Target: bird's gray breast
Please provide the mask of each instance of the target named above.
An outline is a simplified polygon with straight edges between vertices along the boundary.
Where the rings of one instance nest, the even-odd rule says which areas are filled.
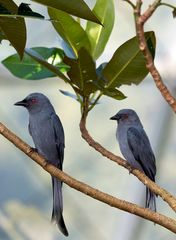
[[[42,154],[48,161],[56,160],[58,156],[57,155],[57,150],[56,146],[54,130],[51,120],[50,116],[44,116],[39,114],[36,116],[30,116],[29,120],[29,124],[30,132],[34,142],[36,149],[37,147],[38,152]]]

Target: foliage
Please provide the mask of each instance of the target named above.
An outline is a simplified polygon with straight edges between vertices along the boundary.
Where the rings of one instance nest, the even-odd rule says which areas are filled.
[[[28,4],[22,3],[18,6],[13,0],[0,0],[0,41],[8,39],[12,45],[17,51],[21,58],[23,57],[24,50],[26,43],[26,26],[24,18],[29,17],[40,19],[45,19],[41,14],[35,12],[30,8]],[[89,8],[83,0],[72,0],[71,4],[67,1],[54,0],[50,1],[44,0],[36,0],[36,2],[67,12],[76,16],[90,20],[101,24],[100,20],[96,16]],[[52,20],[56,20],[53,17]]]
[[[46,78],[50,77],[54,77],[58,75],[58,69],[63,73],[70,68],[63,61],[63,59],[65,55],[63,50],[56,48],[36,47],[34,48],[29,49],[31,50],[26,49],[22,62],[20,59],[18,54],[16,54],[9,56],[6,60],[1,62],[9,69],[9,70],[12,74],[20,78],[30,80],[37,80]],[[45,64],[43,63],[46,62],[47,66],[47,68]],[[54,68],[55,66],[55,70],[54,72]]]
[[[136,36],[122,44],[115,52],[109,62],[101,64],[97,68],[96,61],[102,54],[104,50],[112,31],[114,23],[114,4],[113,0],[97,0],[92,12],[82,0],[66,1],[61,1],[35,0],[35,2],[41,3],[47,7],[51,22],[56,32],[63,40],[66,46],[63,50],[56,48],[49,49],[42,47],[29,49],[25,49],[25,53],[23,59],[21,60],[25,43],[25,38],[21,50],[17,50],[21,58],[16,54],[7,58],[2,62],[7,69],[14,75],[23,79],[34,80],[43,79],[49,77],[58,77],[71,85],[74,90],[76,95],[63,91],[63,93],[79,101],[82,107],[84,98],[89,100],[90,109],[92,109],[102,95],[108,96],[118,100],[124,99],[125,95],[119,90],[120,86],[126,84],[139,84],[145,78],[148,73],[145,64],[144,55],[140,52]],[[18,7],[13,3],[13,7],[25,16],[36,15],[34,16],[41,19],[41,15],[33,12],[28,5],[23,4]],[[154,58],[155,52],[155,44],[156,44],[154,32],[146,32],[145,35],[149,48]],[[3,5],[0,0],[0,4],[8,10],[7,14],[14,12],[9,8],[13,1],[8,0],[9,5]],[[82,21],[70,15],[74,15],[88,19],[83,28]],[[70,48],[72,53],[71,57],[66,54]],[[9,39],[2,29],[1,39],[4,35]],[[20,36],[12,37],[12,39],[19,40]],[[19,18],[23,23],[25,30],[24,18]]]

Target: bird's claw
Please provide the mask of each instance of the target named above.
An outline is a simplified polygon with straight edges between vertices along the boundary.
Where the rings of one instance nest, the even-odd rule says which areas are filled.
[[[129,170],[129,174],[131,174],[133,170],[133,167],[130,165],[129,164],[127,161],[126,164],[125,164],[127,169]]]
[[[38,154],[38,150],[35,148],[31,147],[27,149],[27,154],[29,154],[29,155],[34,152],[37,152]]]
[[[36,148],[31,147],[31,151],[37,152],[38,154],[38,149]]]
[[[128,166],[129,174],[131,174],[133,170],[134,169],[130,166]]]

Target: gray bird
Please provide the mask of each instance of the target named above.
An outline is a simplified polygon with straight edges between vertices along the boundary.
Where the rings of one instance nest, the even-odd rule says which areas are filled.
[[[117,114],[110,118],[112,120],[117,120],[118,124],[116,135],[118,141],[120,146],[120,149],[123,155],[132,168],[138,169],[144,172],[151,180],[155,182],[156,168],[155,161],[155,157],[153,152],[148,138],[145,132],[138,116],[134,110],[128,109],[121,109]],[[146,188],[146,208],[150,208],[151,210],[156,211],[156,205],[155,194],[148,188]]]
[[[48,162],[52,164],[61,170],[62,170],[62,166],[64,157],[64,131],[61,122],[48,98],[44,95],[40,93],[33,93],[29,95],[23,100],[14,104],[17,106],[23,106],[28,110],[29,114],[29,127],[28,125],[29,132],[32,137],[37,151],[46,158]],[[66,227],[64,221],[62,214],[63,210],[62,187],[62,182],[52,176],[53,198],[53,202],[52,221],[56,223],[61,232],[66,236],[68,236],[68,232]]]

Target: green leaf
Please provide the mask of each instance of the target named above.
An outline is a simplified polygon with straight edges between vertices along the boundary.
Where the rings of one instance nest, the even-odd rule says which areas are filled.
[[[18,8],[18,15],[29,16],[35,17],[40,19],[44,19],[45,17],[42,15],[36,12],[32,11],[32,9],[28,6],[31,4],[21,3],[19,7]]]
[[[104,88],[102,91],[104,95],[106,95],[117,100],[122,100],[126,98],[126,97],[122,92],[115,88],[116,89],[112,88],[114,89],[108,88],[109,89]]]
[[[53,8],[48,8],[48,12],[51,19],[54,19],[58,21],[52,21],[52,23],[54,27],[59,34],[70,46],[73,50],[76,56],[78,56],[78,51],[83,47],[90,51],[90,47],[91,48],[89,40],[86,33],[79,23],[74,19],[67,13]]]
[[[66,82],[70,82],[68,78],[55,66],[52,64],[51,64],[43,58],[40,54],[35,51],[34,51],[31,49],[25,49],[25,53],[31,57],[43,66],[47,68],[49,70],[54,73],[60,78]]]
[[[13,13],[17,13],[18,9],[18,7],[14,2],[13,0],[0,0],[0,13],[4,14]]]
[[[25,24],[24,19],[18,17],[14,18],[4,17],[0,17],[0,26],[1,30],[6,37],[10,42],[12,45],[16,50],[22,59],[23,55],[26,42],[26,28]],[[5,0],[0,0],[0,5],[9,11],[16,14],[18,10],[18,7],[13,1],[9,0],[3,1]]]
[[[136,37],[134,37],[126,42],[117,49],[112,58],[109,62],[105,67],[103,71],[103,78],[106,79],[106,87],[111,89],[122,85],[125,84],[129,85],[133,83],[137,85],[138,84],[145,78],[148,73],[148,71],[146,67],[146,62],[144,57],[142,53],[139,48],[138,41]],[[145,35],[147,42],[149,48],[153,57],[154,57],[155,52],[155,48],[156,42],[154,32],[146,32]]]
[[[20,61],[19,56],[15,54],[9,57],[2,61],[3,65],[14,75],[17,77],[30,80],[36,80],[57,76],[58,72],[58,70],[60,75],[60,71],[64,72],[68,71],[69,67],[64,64],[62,60],[64,56],[64,52],[60,49],[54,48],[36,47],[31,49],[25,50],[27,51],[25,52],[29,54],[24,54],[24,57],[22,61]],[[33,58],[30,58],[32,54]]]
[[[14,18],[12,19],[19,17],[29,17],[42,19],[46,18],[44,16],[36,12],[32,11],[32,9],[28,6],[31,4],[21,3],[19,6],[19,7],[16,5],[14,5],[14,2],[10,0],[5,1],[7,2],[2,2],[2,0],[0,0],[0,16],[3,17]]]
[[[69,75],[70,81],[78,87],[82,93],[82,95],[86,96],[96,91],[97,89],[93,82],[97,78],[95,66],[95,63],[89,54],[86,49],[82,48],[78,53],[78,59],[73,59],[66,57],[64,58],[64,62],[71,67],[67,74]]]
[[[36,12],[32,11],[32,9],[28,6],[31,4],[21,3],[17,9],[17,5],[16,8],[12,10],[14,11],[11,10],[11,11],[7,9],[7,8],[0,4],[0,17],[5,17],[12,18],[14,19],[18,17],[22,18],[27,17],[43,19],[45,18],[44,16]],[[10,6],[5,2],[6,3],[2,3],[7,5],[8,8]]]
[[[0,4],[0,14],[11,14],[11,13],[7,8]]]
[[[121,100],[127,97],[120,91],[116,88],[111,88],[106,86],[106,81],[100,77],[99,73],[97,73],[98,76],[98,78],[94,83],[99,91],[101,92],[101,95],[105,95],[115,99],[117,100]],[[107,63],[104,63],[100,65],[96,71],[96,72],[98,71],[97,70],[102,68],[103,69],[106,64]]]
[[[112,0],[97,0],[96,3],[96,4],[93,10],[99,18],[102,24],[102,25],[97,24],[89,21],[87,23],[86,31],[88,35],[89,39],[91,43],[92,49],[92,55],[94,59],[97,59],[102,53],[103,52],[113,28],[115,16],[114,1]]]
[[[33,1],[56,9],[61,10],[75,16],[88,20],[95,22],[99,24],[101,24],[100,20],[97,18],[95,14],[94,14],[83,0],[46,0],[31,0]]]

